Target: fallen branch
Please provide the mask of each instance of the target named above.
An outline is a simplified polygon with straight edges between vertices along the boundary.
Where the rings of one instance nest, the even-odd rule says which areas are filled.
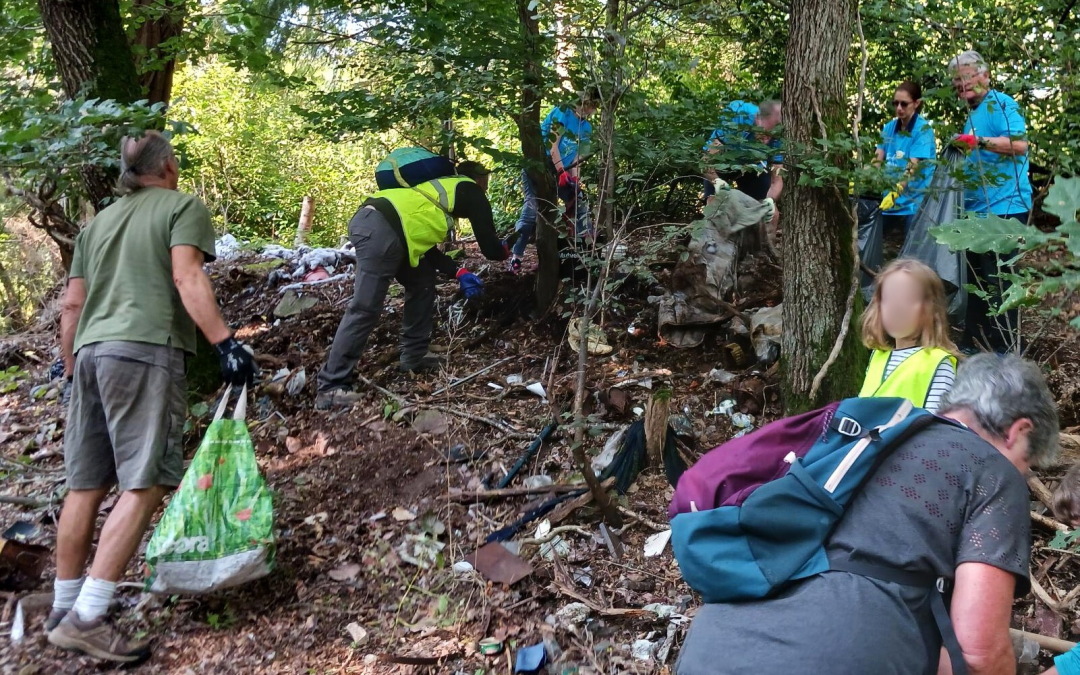
[[[1076,647],[1077,643],[1016,629],[1010,629],[1010,634],[1017,637],[1022,637],[1036,642],[1040,647],[1049,651],[1059,653],[1065,653]]]
[[[538,546],[550,542],[560,535],[572,532],[586,536],[591,538],[593,536],[592,532],[582,527],[573,525],[569,525],[552,528],[545,537],[523,539],[518,541],[521,546],[532,545]]]
[[[562,583],[555,581],[553,584],[554,588],[560,593],[586,605],[591,610],[602,616],[608,617],[639,618],[647,616],[655,616],[655,613],[644,609],[622,608],[608,608],[600,606],[575,590]]]
[[[39,508],[57,503],[55,499],[44,500],[36,498],[13,495],[0,494],[0,503],[22,506],[33,508]]]
[[[1038,476],[1032,474],[1027,479],[1028,486],[1034,496],[1053,514],[1053,494],[1046,485],[1042,482]]]
[[[1059,531],[1067,532],[1071,529],[1068,526],[1054,519],[1032,511],[1030,514],[1031,519],[1035,522],[1046,527]]]
[[[433,397],[450,390],[475,378],[506,362],[511,360],[516,357],[511,356],[503,359],[482,369],[451,382],[450,384],[435,391],[431,395]]]
[[[308,288],[339,282],[351,278],[354,273],[343,273],[324,279],[307,282],[300,282],[291,284],[284,286],[279,289],[279,294],[283,294],[288,291],[293,291],[304,290]]]
[[[500,499],[508,497],[525,496],[540,494],[573,492],[582,489],[582,485],[549,485],[536,488],[510,488],[463,492],[449,495],[450,500],[457,502],[483,501],[493,499]]]
[[[581,495],[558,506],[547,518],[552,525],[554,525],[564,520],[577,510],[589,504],[593,499],[593,493],[590,491]],[[611,488],[615,483],[615,478],[613,477],[604,481],[601,485],[602,489],[607,490]]]
[[[369,379],[359,374],[358,378],[361,382],[386,396],[387,396],[396,401],[399,405],[403,406],[407,405],[407,401],[401,396],[376,384]]]
[[[453,415],[473,421],[487,424],[495,428],[509,438],[525,440],[530,440],[534,439],[534,435],[529,433],[520,431],[501,422],[467,412],[441,406],[427,405],[419,405],[415,408],[422,409],[429,409]]]
[[[1063,614],[1060,602],[1052,598],[1046,590],[1038,581],[1033,574],[1030,577],[1031,588],[1032,592],[1040,601],[1057,614]]]
[[[661,524],[646,518],[626,507],[618,506],[619,512],[628,517],[656,531],[662,531],[671,529],[669,524]]]

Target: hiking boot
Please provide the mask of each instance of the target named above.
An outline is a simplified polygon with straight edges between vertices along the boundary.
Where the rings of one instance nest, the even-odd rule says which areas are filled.
[[[399,371],[406,373],[422,373],[435,372],[441,369],[445,364],[445,358],[430,352],[416,361],[402,361],[399,366]]]
[[[511,273],[515,274],[520,274],[522,267],[522,260],[516,256],[511,258],[508,264],[508,269]]]
[[[70,611],[48,635],[48,642],[63,649],[81,652],[95,658],[120,663],[133,663],[147,659],[150,655],[149,643],[142,641],[129,641],[102,617],[91,621],[83,621],[75,611]]]
[[[50,611],[50,612],[44,623],[44,629],[46,633],[49,633],[56,628],[67,614],[70,610],[54,609]]]
[[[316,410],[328,410],[334,408],[350,408],[363,399],[363,394],[344,388],[339,388],[321,392],[319,392],[316,397],[315,406]]]

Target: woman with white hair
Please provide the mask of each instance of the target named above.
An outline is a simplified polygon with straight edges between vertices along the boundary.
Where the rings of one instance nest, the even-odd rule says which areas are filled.
[[[954,137],[955,144],[969,153],[965,167],[965,210],[983,216],[990,214],[1027,223],[1032,206],[1032,187],[1029,177],[1029,144],[1026,138],[1026,121],[1015,99],[991,87],[989,66],[977,51],[965,51],[950,61],[949,69],[956,95],[970,108],[963,134]],[[990,293],[991,303],[975,294],[969,295],[963,348],[973,348],[978,340],[994,351],[1003,352],[1014,347],[1019,318],[1015,309],[1000,317],[990,317],[990,311],[997,308],[1008,289],[997,277],[1003,261],[1012,255],[999,256],[993,252],[980,254],[968,252],[967,259],[976,283]]]
[[[1053,399],[1037,366],[1014,356],[979,355],[965,362],[938,413],[958,424],[935,424],[917,433],[886,458],[851,504],[825,546],[830,558],[953,580],[950,613],[964,667],[972,675],[1014,673],[1015,663],[1009,632],[1013,597],[1027,593],[1030,546],[1029,495],[1024,475],[1031,467],[1053,461],[1058,449],[1058,419]],[[790,585],[778,595],[760,601],[706,604],[698,610],[676,667],[677,675],[789,675],[793,673],[841,675],[928,675],[950,671],[949,658],[942,653],[942,639],[931,611],[930,591],[841,571],[830,571]]]

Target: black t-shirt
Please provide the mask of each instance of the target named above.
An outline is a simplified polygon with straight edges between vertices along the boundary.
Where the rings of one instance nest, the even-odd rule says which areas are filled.
[[[984,563],[1016,574],[1019,591],[1026,591],[1030,549],[1029,494],[1024,477],[999,451],[969,430],[945,425],[936,425],[918,434],[887,458],[849,507],[827,544],[830,555],[848,554],[854,560],[937,576],[954,577],[956,566],[967,561]],[[928,592],[842,572],[828,572],[792,586],[776,598],[751,603],[706,605],[699,608],[677,664],[677,675],[787,675],[797,673],[840,675],[911,675],[936,673],[941,640],[931,614]]]

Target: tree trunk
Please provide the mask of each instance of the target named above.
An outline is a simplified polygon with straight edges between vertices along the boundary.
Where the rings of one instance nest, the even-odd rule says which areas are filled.
[[[517,7],[524,40],[522,103],[521,112],[516,118],[526,170],[535,190],[537,201],[536,249],[539,261],[536,291],[537,312],[542,314],[552,305],[557,296],[560,282],[558,240],[558,232],[555,226],[558,204],[554,176],[546,169],[546,152],[540,128],[540,116],[542,100],[544,54],[538,20],[533,18],[534,14],[529,8],[530,0],[517,0]]]
[[[133,103],[141,98],[141,89],[132,53],[121,17],[117,0],[39,0],[39,9],[59,75],[66,95],[70,98],[85,96],[89,98],[111,99],[123,103]],[[99,169],[88,169],[81,173],[87,192],[97,211],[103,208],[112,197],[117,174]]]
[[[142,16],[146,19],[137,29],[132,47],[137,59],[137,70],[139,74],[139,84],[145,98],[151,103],[169,103],[176,64],[177,48],[174,41],[181,35],[187,13],[186,0],[135,0],[132,9],[133,16]]]
[[[622,86],[622,60],[625,50],[625,41],[619,39],[621,0],[607,0],[605,25],[606,29],[605,39],[601,47],[602,60],[600,72],[605,82],[601,83],[602,98],[601,105],[600,140],[604,148],[603,163],[600,169],[598,192],[599,205],[597,231],[603,233],[610,241],[613,234],[613,211],[616,169],[614,148],[615,136],[615,117]]]
[[[818,139],[843,135],[847,129],[845,83],[856,0],[793,0],[791,4],[791,30],[787,46],[783,101],[788,174],[780,212],[784,214],[783,260],[784,284],[782,388],[786,413],[790,414],[807,409],[818,403],[856,394],[866,359],[855,329],[849,329],[842,348],[824,380],[816,402],[809,397],[813,379],[826,361],[842,327],[856,262],[853,248],[854,228],[846,187],[834,184],[817,187],[800,185],[800,175],[808,172],[811,159],[847,168],[851,161],[841,153],[814,151]],[[852,311],[851,321],[854,325],[857,313]]]

